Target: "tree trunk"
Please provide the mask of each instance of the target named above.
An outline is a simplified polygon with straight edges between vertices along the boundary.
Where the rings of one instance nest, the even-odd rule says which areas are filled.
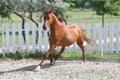
[[[32,4],[32,0],[30,0],[29,9],[28,7],[29,16],[27,18],[33,22],[33,24],[34,22],[38,29],[38,24],[33,18],[33,12],[32,14],[33,10],[32,12],[33,7]],[[39,36],[38,32],[36,32],[36,45],[38,41],[38,36]]]
[[[25,44],[26,42],[25,33],[24,28],[25,30],[25,18],[23,16],[16,12],[13,13],[15,14],[21,18],[22,20],[22,29],[23,29],[22,33]]]
[[[102,16],[102,28],[104,28],[104,13]]]

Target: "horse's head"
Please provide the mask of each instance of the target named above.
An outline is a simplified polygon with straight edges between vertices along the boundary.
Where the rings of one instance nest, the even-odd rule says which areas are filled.
[[[51,15],[52,11],[50,10],[46,10],[48,11],[44,11],[44,20],[43,29],[46,30],[48,26],[50,26],[52,22],[52,18]]]

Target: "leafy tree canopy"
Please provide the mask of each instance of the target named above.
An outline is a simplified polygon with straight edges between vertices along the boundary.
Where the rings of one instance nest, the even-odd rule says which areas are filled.
[[[94,11],[95,9],[96,13],[96,14],[101,15],[110,14],[115,15],[119,15],[120,13],[120,0],[93,0],[92,2],[91,0],[91,5]]]
[[[102,27],[104,27],[104,15],[107,14],[116,15],[120,15],[120,0],[92,0],[91,2],[91,6],[93,9],[94,10],[95,10],[97,15],[102,15]]]
[[[68,7],[69,7],[69,5],[61,0],[0,0],[0,16],[4,18],[5,17],[10,17],[10,13],[15,12],[25,12],[23,13],[28,12],[29,12],[29,10],[32,12],[41,12],[47,9],[53,9],[54,13],[57,15],[63,15],[65,12],[65,8]]]
[[[11,13],[10,9],[9,9],[5,6],[7,5],[4,1],[0,1],[0,16],[3,18],[7,18],[5,17],[10,18],[10,13]]]

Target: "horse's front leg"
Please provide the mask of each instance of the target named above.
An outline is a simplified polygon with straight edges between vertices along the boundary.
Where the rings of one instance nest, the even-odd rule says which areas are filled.
[[[39,65],[40,66],[42,66],[43,63],[46,58],[48,58],[48,57],[52,52],[55,48],[57,46],[53,45],[51,46],[50,47],[50,48],[46,53],[43,58]]]
[[[43,63],[46,58],[48,58],[48,57],[54,49],[56,47],[53,46],[51,47],[50,48],[46,53],[43,58],[39,65],[33,70],[35,71],[39,71],[41,66],[42,66]]]
[[[60,51],[56,57],[52,60],[52,63],[54,66],[55,62],[64,50],[65,48],[65,46],[62,46]]]

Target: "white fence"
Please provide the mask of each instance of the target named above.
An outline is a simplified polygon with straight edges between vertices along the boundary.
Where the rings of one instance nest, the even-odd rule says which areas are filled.
[[[31,50],[34,54],[36,50],[41,51],[47,51],[49,47],[48,45],[49,45],[47,33],[47,31],[42,31],[42,25],[43,24],[39,23],[39,28],[36,28],[35,24],[33,24],[31,25],[26,23],[25,25],[25,29],[23,30],[21,24],[11,24],[13,25],[6,24],[2,26],[2,52],[4,57],[6,52],[7,53],[12,52],[14,54],[16,51],[21,52],[26,50],[26,51],[28,54]],[[97,23],[89,24],[91,23],[85,24],[81,23],[80,25],[82,25],[85,29],[85,31],[87,38],[93,39],[97,44],[97,51],[101,51],[100,52],[102,56],[103,51],[105,53],[120,53],[120,23],[106,23],[104,26],[104,28],[101,27],[101,23]],[[78,48],[75,43],[69,47],[67,47],[66,51],[71,51],[75,52]],[[86,47],[86,53],[91,53],[96,49],[88,45]],[[26,31],[25,32],[26,36],[26,45],[24,42],[22,35],[22,31]],[[36,44],[36,32],[37,30],[39,35],[38,38],[38,44]],[[58,46],[57,50],[61,49]]]

